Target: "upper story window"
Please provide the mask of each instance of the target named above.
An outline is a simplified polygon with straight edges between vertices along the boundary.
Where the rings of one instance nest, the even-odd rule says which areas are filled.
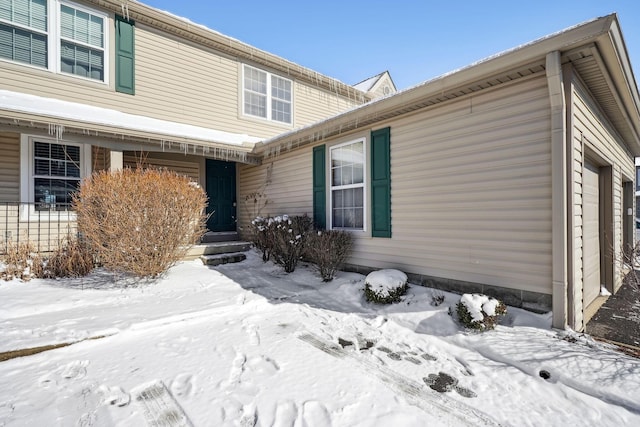
[[[258,117],[288,124],[292,124],[292,81],[247,65],[243,65],[243,114]]]
[[[47,69],[50,71],[64,73],[99,81],[106,82],[106,58],[105,49],[107,37],[106,28],[107,18],[106,14],[61,0],[0,0],[0,58],[23,63]]]
[[[0,0],[0,57],[11,60],[45,68],[48,68],[48,25],[47,0]]]

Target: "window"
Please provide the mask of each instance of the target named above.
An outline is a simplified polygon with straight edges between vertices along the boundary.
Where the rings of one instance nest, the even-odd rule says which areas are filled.
[[[291,81],[255,68],[245,65],[243,67],[243,111],[245,115],[253,116],[284,123],[292,124],[292,83]]]
[[[65,4],[60,4],[60,71],[102,81],[104,80],[104,18],[79,9],[73,8]]]
[[[331,208],[331,227],[335,229],[347,229],[364,230],[365,207],[364,198],[364,163],[365,159],[364,140],[359,140],[330,148],[331,174],[330,178],[331,192],[330,198]]]
[[[78,189],[80,181],[80,146],[46,142],[33,141],[33,171],[34,200],[37,209],[52,210],[68,210],[71,203],[71,194]]]
[[[64,73],[99,81],[106,82],[107,58],[105,51],[107,37],[106,30],[107,15],[102,13],[57,0],[1,0],[0,5],[0,58],[44,68],[50,71]]]
[[[91,150],[88,144],[66,142],[44,138],[21,135],[21,171],[21,200],[34,204],[36,211],[70,211],[72,200],[72,193],[78,189],[82,178],[90,173],[90,162]]]
[[[47,0],[1,0],[0,5],[0,58],[28,64],[44,68],[48,68],[48,43]]]

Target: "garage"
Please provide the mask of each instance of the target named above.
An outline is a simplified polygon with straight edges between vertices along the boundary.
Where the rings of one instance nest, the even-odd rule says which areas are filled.
[[[598,167],[589,163],[585,163],[583,175],[583,267],[584,271],[583,286],[583,302],[585,307],[595,300],[600,293],[601,275],[601,253],[600,230],[600,195],[599,186],[600,176]]]

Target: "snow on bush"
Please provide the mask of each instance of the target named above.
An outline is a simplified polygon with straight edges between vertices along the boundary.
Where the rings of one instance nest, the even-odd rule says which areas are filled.
[[[506,306],[500,301],[482,294],[463,294],[457,306],[457,311],[460,322],[467,328],[481,330],[494,329],[500,317],[506,315]]]
[[[383,269],[371,273],[366,277],[365,282],[364,294],[367,301],[376,303],[385,304],[399,302],[401,298],[406,292],[408,288],[407,279],[407,275],[399,270],[391,269]]]
[[[252,222],[252,231],[254,244],[263,254],[263,261],[267,262],[270,258],[277,264],[281,265],[287,273],[294,272],[298,262],[304,253],[307,235],[312,231],[312,220],[307,215],[299,216],[294,216],[282,215],[270,218],[257,217]]]

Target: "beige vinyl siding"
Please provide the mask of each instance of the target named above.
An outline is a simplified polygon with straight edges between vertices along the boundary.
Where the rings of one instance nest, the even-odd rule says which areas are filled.
[[[0,153],[3,153],[0,157],[0,202],[14,202],[19,201],[19,190],[20,174],[19,170],[20,160],[20,135],[16,133],[0,133]]]
[[[246,237],[247,226],[255,216],[271,216],[284,214],[293,215],[312,215],[312,150],[309,146],[305,148],[281,155],[274,159],[269,159],[259,166],[254,166],[238,164],[238,174],[240,178],[238,182],[238,204],[239,230]],[[253,203],[254,198],[249,195],[257,191],[266,197],[267,203],[263,208],[262,203],[257,205]]]
[[[161,169],[167,169],[188,177],[194,182],[200,183],[204,182],[204,166],[203,168],[204,159],[194,156],[187,156],[175,154],[161,153],[145,153],[142,155],[139,153],[125,152],[123,159],[123,165],[126,167],[136,168],[140,163],[146,167],[151,167]]]
[[[614,250],[613,260],[620,259],[622,244],[622,190],[624,181],[633,180],[635,172],[634,158],[601,112],[599,108],[579,81],[575,81],[572,90],[574,162],[573,174],[574,216],[574,237],[573,241],[574,247],[574,298],[576,302],[576,312],[581,309],[583,276],[583,222],[582,171],[585,161],[585,155],[591,154],[612,167],[613,209],[612,215],[613,221],[613,239],[604,243]],[[614,262],[614,287],[616,291],[621,285],[621,275],[619,263]],[[582,313],[576,313],[576,327],[582,325]]]
[[[546,81],[543,77],[531,79],[483,94],[448,103],[403,119],[379,125],[391,127],[391,167],[392,239],[371,238],[369,231],[352,233],[356,238],[351,264],[381,268],[397,268],[413,273],[551,294],[551,207],[550,118]],[[307,147],[290,153],[282,154],[261,166],[240,166],[240,198],[260,188],[267,176],[267,166],[273,165],[270,182],[264,191],[268,197],[267,213],[310,213],[312,209],[312,147]],[[327,146],[369,136],[367,130],[326,142]],[[245,215],[240,222],[247,225]]]
[[[241,116],[240,104],[240,68],[238,60],[165,34],[144,25],[137,25],[135,34],[136,94],[132,95],[114,92],[114,57],[113,48],[109,49],[111,69],[109,85],[0,60],[0,79],[3,83],[3,89],[113,109],[129,113],[253,136],[266,137],[273,136],[293,128],[264,120],[258,120]],[[313,86],[294,82],[294,127],[304,126],[357,104],[356,100],[351,100]],[[115,38],[111,30],[110,46],[114,46]],[[109,24],[113,28],[113,17]]]
[[[380,267],[396,267],[414,273],[551,294],[551,207],[550,124],[547,84],[544,78],[534,78],[423,113],[391,125],[392,239],[360,239],[352,261],[356,264]]]

